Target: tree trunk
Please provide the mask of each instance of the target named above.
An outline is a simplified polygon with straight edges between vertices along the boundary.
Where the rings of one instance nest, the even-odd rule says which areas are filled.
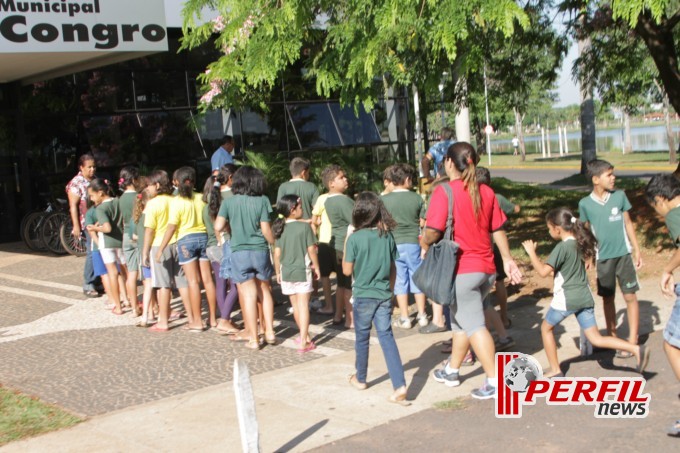
[[[632,142],[630,120],[630,116],[627,110],[623,109],[624,129],[624,135],[623,154],[627,154],[632,153]]]
[[[671,123],[669,101],[667,95],[664,95],[663,98],[664,112],[665,124],[666,128],[667,140],[669,152],[669,162],[672,164],[677,162],[677,155],[674,141],[674,137]]]
[[[594,103],[592,95],[592,87],[581,79],[580,84],[580,96],[581,100],[580,111],[582,153],[581,164],[581,174],[586,174],[588,162],[596,158],[596,136]],[[586,37],[578,41],[578,47],[580,56],[590,45],[590,38]]]
[[[515,119],[515,133],[518,139],[521,156],[521,160],[523,163],[526,159],[526,151],[524,138],[523,125],[523,117],[517,109],[513,108]]]
[[[649,12],[646,11],[640,15],[635,30],[642,39],[649,50],[652,58],[658,70],[664,89],[668,96],[670,104],[673,106],[676,112],[680,112],[680,70],[678,67],[678,61],[673,32],[674,27],[669,24],[668,18],[664,18],[661,24],[656,23]]]

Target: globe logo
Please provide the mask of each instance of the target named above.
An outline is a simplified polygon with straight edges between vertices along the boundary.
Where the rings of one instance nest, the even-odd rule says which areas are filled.
[[[505,366],[504,377],[505,384],[512,390],[519,393],[523,393],[527,391],[531,382],[542,378],[543,374],[541,366],[535,358],[529,355],[521,355],[512,360]]]

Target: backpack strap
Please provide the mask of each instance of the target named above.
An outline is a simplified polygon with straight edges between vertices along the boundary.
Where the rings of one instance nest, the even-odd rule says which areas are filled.
[[[455,202],[452,189],[448,182],[442,185],[447,196],[448,215],[447,216],[446,229],[443,237],[444,239],[453,240],[453,233],[454,229],[453,224],[453,210]]]

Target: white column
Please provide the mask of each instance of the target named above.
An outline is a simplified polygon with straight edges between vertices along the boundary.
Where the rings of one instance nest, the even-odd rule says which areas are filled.
[[[569,151],[568,150],[568,145],[567,132],[567,128],[566,125],[563,129],[564,141],[564,149],[565,155],[568,155]]]
[[[545,131],[541,126],[541,146],[542,158],[546,158],[545,139]]]

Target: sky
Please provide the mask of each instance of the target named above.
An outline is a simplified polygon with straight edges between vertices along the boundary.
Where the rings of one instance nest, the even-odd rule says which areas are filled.
[[[557,93],[559,98],[555,105],[557,108],[579,103],[579,91],[577,86],[572,79],[571,70],[574,61],[578,56],[578,51],[577,44],[572,41],[567,55],[564,59],[557,85]]]

